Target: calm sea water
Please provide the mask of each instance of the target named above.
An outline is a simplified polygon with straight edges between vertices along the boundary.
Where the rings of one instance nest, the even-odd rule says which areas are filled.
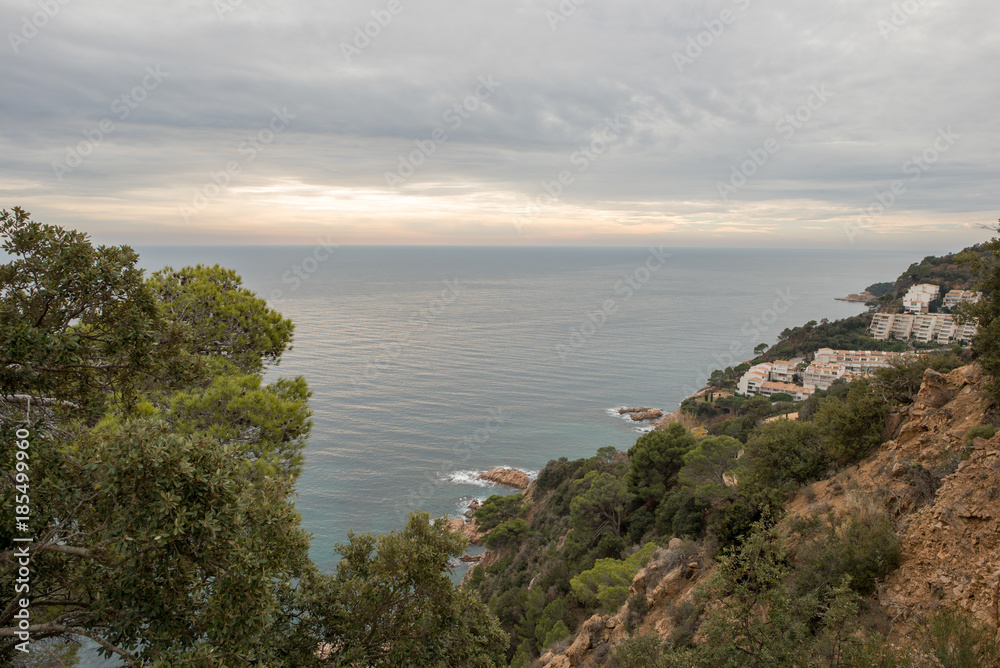
[[[725,249],[569,248],[366,247],[241,247],[139,247],[142,266],[150,270],[198,263],[219,264],[238,270],[246,286],[264,296],[296,325],[294,347],[268,377],[304,375],[313,391],[314,424],[296,504],[312,536],[312,558],[325,570],[335,566],[334,544],[347,540],[347,532],[385,532],[402,528],[410,508],[456,517],[471,499],[511,491],[478,483],[474,475],[497,465],[537,472],[550,458],[591,456],[600,446],[631,447],[642,428],[614,414],[618,406],[650,406],[672,412],[683,398],[702,386],[711,370],[749,359],[756,343],[774,343],[780,330],[823,318],[835,319],[863,312],[864,306],[833,300],[878,281],[892,280],[923,253],[916,252]],[[82,649],[80,665],[95,667],[119,665],[98,659],[91,643]],[[456,579],[465,569],[457,563]]]
[[[410,509],[455,516],[468,500],[504,490],[482,486],[473,476],[496,465],[536,472],[552,457],[587,457],[604,445],[627,450],[639,434],[635,424],[611,414],[617,406],[649,406],[671,411],[715,369],[750,358],[756,343],[773,343],[781,330],[814,319],[845,317],[861,312],[865,307],[832,299],[896,276],[917,256],[912,252],[601,248],[311,247],[157,247],[140,249],[145,268],[215,262],[239,270],[249,288],[265,296],[296,325],[294,347],[268,376],[305,375],[313,392],[314,426],[296,503],[313,538],[312,557],[324,568],[333,568],[335,544],[354,532],[384,532],[401,528]]]

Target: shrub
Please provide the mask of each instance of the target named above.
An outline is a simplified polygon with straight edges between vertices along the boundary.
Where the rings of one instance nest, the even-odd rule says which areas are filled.
[[[595,549],[596,553],[595,558],[620,558],[625,546],[624,541],[619,537],[612,534],[603,534]]]
[[[536,480],[536,488],[541,492],[554,489],[560,485],[563,481],[571,479],[582,465],[584,460],[569,461],[566,457],[561,457],[557,460],[550,460],[540,472]]]
[[[824,593],[845,575],[850,577],[850,588],[864,596],[873,593],[878,580],[886,575],[898,565],[901,555],[899,540],[893,528],[891,520],[886,516],[864,517],[854,514],[846,522],[830,519],[818,538],[802,548],[799,553],[802,564],[797,580],[797,587],[801,593],[811,592]]]
[[[704,526],[704,510],[705,506],[699,503],[691,491],[681,488],[674,488],[662,502],[657,511],[655,521],[655,527],[658,534],[666,536],[671,535],[679,537],[697,537],[701,532]]]
[[[628,453],[631,468],[628,477],[628,487],[630,492],[634,494],[642,501],[661,498],[666,492],[670,481],[677,473],[683,465],[683,456],[696,445],[695,437],[680,423],[671,423],[666,430],[655,430],[639,437]]]
[[[629,587],[634,577],[645,564],[657,548],[656,544],[650,542],[626,560],[612,559],[598,559],[593,568],[583,572],[571,579],[571,587],[578,600],[586,606],[599,606],[604,612],[612,612],[621,606],[627,598]]]
[[[997,427],[990,425],[983,424],[972,427],[965,435],[966,444],[971,446],[975,438],[991,439],[996,433]]]
[[[655,519],[655,515],[649,510],[644,507],[641,507],[633,513],[629,520],[629,524],[628,535],[631,543],[639,543],[648,530],[654,525]]]
[[[942,373],[946,373],[956,368],[962,364],[961,359],[953,352],[935,353],[924,355],[914,360],[905,360],[896,362],[892,366],[878,370],[871,380],[872,385],[887,400],[894,404],[908,404],[912,402],[922,383],[925,370],[929,368]]]
[[[818,477],[826,468],[828,461],[818,427],[811,423],[786,420],[779,420],[764,425],[748,439],[745,454],[748,471],[748,478],[763,486],[788,491]]]
[[[846,396],[827,400],[821,403],[813,419],[824,439],[824,445],[831,458],[840,463],[846,465],[864,456],[869,450],[882,442],[882,434],[888,409],[886,402],[872,392],[869,383],[865,378],[852,382]]]
[[[524,519],[518,518],[503,523],[488,533],[485,541],[488,548],[493,549],[500,549],[506,547],[510,547],[519,544],[529,531],[529,526]]]
[[[523,509],[523,496],[519,494],[503,495],[495,494],[490,496],[475,512],[476,523],[478,530],[485,533],[490,531],[501,524],[517,517]]]
[[[698,445],[683,456],[684,465],[678,473],[678,480],[686,486],[691,488],[696,499],[703,502],[707,502],[730,495],[734,491],[726,485],[725,477],[735,466],[737,457],[743,445],[736,439],[726,436],[704,438]]]
[[[611,655],[607,665],[612,668],[649,668],[660,654],[660,639],[656,634],[650,633],[631,638],[620,644]]]
[[[727,547],[737,544],[743,536],[748,534],[756,522],[770,523],[772,517],[780,511],[783,497],[775,491],[765,487],[742,483],[732,503],[719,510],[712,518],[710,528],[718,539],[721,547]]]
[[[555,624],[545,637],[541,647],[547,647],[570,635],[571,632],[564,622],[560,618]]]
[[[647,598],[644,594],[636,594],[628,598],[628,611],[625,622],[628,632],[633,632],[649,609]]]
[[[939,612],[931,619],[927,629],[927,637],[933,654],[941,663],[944,668],[994,668],[1000,656],[1000,645],[995,638],[992,630],[985,626],[980,626],[974,618],[964,611],[952,610],[944,610]]]

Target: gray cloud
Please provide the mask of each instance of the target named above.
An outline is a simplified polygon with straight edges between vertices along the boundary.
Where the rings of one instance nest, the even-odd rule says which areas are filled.
[[[741,223],[786,234],[805,244],[834,237],[800,231],[810,227],[833,230],[895,179],[902,179],[905,162],[932,145],[939,129],[951,127],[960,136],[899,199],[891,213],[911,212],[924,228],[953,239],[955,222],[996,218],[999,129],[994,120],[1000,93],[992,83],[1000,45],[992,36],[1000,6],[984,0],[881,2],[854,0],[810,5],[784,0],[582,3],[549,1],[370,0],[333,3],[250,0],[194,0],[162,6],[110,1],[48,0],[60,9],[28,41],[18,40],[25,19],[41,12],[39,0],[0,1],[1,48],[0,168],[5,206],[28,202],[35,211],[67,219],[78,202],[79,220],[99,231],[102,218],[90,212],[98,203],[126,202],[115,220],[144,200],[174,210],[212,174],[237,157],[239,144],[266,126],[275,108],[287,108],[296,119],[243,170],[238,184],[252,189],[293,182],[306,187],[379,191],[418,198],[479,190],[528,202],[563,169],[575,169],[570,156],[592,142],[609,120],[619,118],[625,128],[568,186],[557,204],[627,216],[629,212],[689,225]],[[439,127],[449,136],[403,186],[392,190],[384,175]],[[58,181],[52,167],[104,119],[116,126],[78,167]],[[718,185],[771,138],[781,147],[723,202]],[[455,128],[446,112],[473,94],[483,76],[502,84]],[[159,67],[167,76],[121,119],[121,99],[143,83],[148,67]],[[817,87],[831,94],[795,127],[780,120],[804,107]],[[422,211],[406,221],[405,206],[399,224],[439,230]],[[353,41],[367,27],[376,36]]]

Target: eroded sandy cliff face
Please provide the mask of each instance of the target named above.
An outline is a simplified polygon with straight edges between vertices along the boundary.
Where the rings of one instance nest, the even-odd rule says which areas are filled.
[[[861,462],[802,489],[788,504],[783,525],[786,529],[798,518],[829,513],[846,514],[868,504],[893,515],[902,549],[901,563],[878,588],[877,601],[892,623],[892,635],[901,641],[918,641],[920,622],[941,607],[964,609],[995,630],[1000,628],[1000,433],[990,439],[967,439],[968,430],[983,423],[986,406],[983,377],[977,366],[966,366],[944,375],[928,369],[913,403],[891,413],[886,430],[887,441]],[[549,668],[572,668],[604,665],[610,652],[631,635],[654,632],[665,639],[677,631],[677,607],[693,598],[695,588],[713,570],[705,556],[676,540],[658,552],[633,580],[630,595],[644,594],[650,608],[640,621],[629,619],[628,603],[616,615],[595,615],[585,622],[565,650],[544,654],[540,664]]]

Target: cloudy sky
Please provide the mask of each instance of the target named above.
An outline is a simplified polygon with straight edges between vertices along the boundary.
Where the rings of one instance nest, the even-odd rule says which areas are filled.
[[[953,249],[981,239],[1000,214],[1000,78],[999,4],[993,0],[715,0],[660,2],[642,0],[182,0],[166,3],[102,0],[0,0],[0,207],[23,206],[37,219],[87,230],[99,241],[122,243],[306,243],[331,236],[336,243],[669,245]]]

